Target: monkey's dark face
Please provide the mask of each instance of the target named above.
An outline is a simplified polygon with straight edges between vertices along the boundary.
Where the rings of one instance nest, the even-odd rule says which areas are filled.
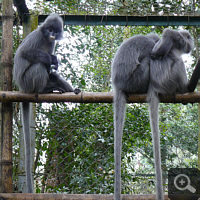
[[[42,32],[44,36],[47,40],[51,42],[52,41],[62,39],[63,29],[63,21],[61,17],[58,16],[60,15],[55,14],[51,14],[53,15],[48,16],[45,21],[43,25],[41,27]]]
[[[57,27],[47,26],[49,27],[43,27],[43,31],[44,35],[47,39],[51,41],[58,40],[62,38],[62,33],[63,33],[62,29],[61,29]]]
[[[50,40],[56,40],[60,39],[60,38],[62,34],[62,30],[50,27],[48,27],[47,30],[48,36]]]

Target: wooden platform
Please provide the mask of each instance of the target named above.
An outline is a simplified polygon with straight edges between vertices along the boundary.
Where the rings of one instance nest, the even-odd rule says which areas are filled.
[[[45,94],[29,94],[21,92],[11,91],[0,91],[0,102],[45,102],[49,103],[58,102],[56,103],[63,102],[85,103],[112,103],[113,101],[113,92],[81,92],[77,95],[72,92],[68,92],[61,94],[57,92],[53,93]],[[191,103],[200,102],[200,92],[193,92],[191,93],[180,94],[165,96],[160,96],[160,101],[163,103]],[[130,103],[145,103],[146,101],[146,94],[129,94],[128,97],[127,102]]]
[[[11,200],[114,200],[114,195],[104,194],[31,194],[13,193],[0,193],[0,199]],[[155,200],[155,195],[122,195],[122,200]],[[166,194],[165,196],[165,200],[168,200],[168,196]],[[183,200],[185,199],[181,198],[179,199]]]
[[[114,195],[104,194],[52,194],[48,193],[43,194],[39,194],[11,193],[0,193],[0,199],[3,200],[114,200]],[[156,200],[155,195],[122,195],[122,200]],[[168,195],[165,195],[165,200],[183,200],[200,199],[200,195],[199,195],[193,194],[195,195],[170,195],[168,199]]]

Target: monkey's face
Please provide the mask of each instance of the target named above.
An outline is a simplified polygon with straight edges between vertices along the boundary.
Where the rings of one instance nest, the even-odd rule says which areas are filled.
[[[52,25],[52,23],[47,23],[49,24],[44,24],[42,27],[42,31],[44,35],[44,36],[48,41],[52,41],[53,43],[53,41],[62,39],[63,35],[63,33],[62,24],[56,24]]]
[[[50,27],[48,28],[47,29],[47,36],[49,39],[50,40],[54,40],[52,41],[60,39],[62,37],[61,34],[62,36],[62,31],[61,30]]]
[[[194,42],[189,32],[184,30],[183,30],[181,31],[180,32],[182,36],[183,36],[185,40],[185,44],[183,48],[183,53],[190,53],[194,47]]]
[[[53,15],[48,16],[44,23],[41,27],[43,33],[46,39],[50,41],[58,40],[62,39],[63,33],[63,21],[61,17],[58,16],[60,15],[55,14],[51,14]]]

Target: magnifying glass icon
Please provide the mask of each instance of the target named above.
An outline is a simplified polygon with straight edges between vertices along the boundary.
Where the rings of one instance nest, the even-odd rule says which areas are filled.
[[[182,191],[187,189],[188,190],[192,193],[195,193],[196,191],[196,189],[190,185],[191,182],[189,177],[187,175],[183,174],[180,174],[176,176],[174,180],[174,184],[177,189]],[[187,183],[187,184],[184,183],[188,182]],[[179,185],[177,184],[178,182],[179,184]],[[182,186],[183,184],[183,187],[180,187]],[[186,178],[186,182],[185,180]],[[181,186],[179,186],[180,184]]]

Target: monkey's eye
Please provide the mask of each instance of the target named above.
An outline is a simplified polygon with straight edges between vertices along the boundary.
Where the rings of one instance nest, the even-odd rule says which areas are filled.
[[[54,32],[57,36],[61,31],[57,30],[54,30]]]
[[[186,35],[186,38],[189,39],[192,37],[190,35]]]
[[[48,29],[49,32],[53,32],[53,29],[51,28]]]

